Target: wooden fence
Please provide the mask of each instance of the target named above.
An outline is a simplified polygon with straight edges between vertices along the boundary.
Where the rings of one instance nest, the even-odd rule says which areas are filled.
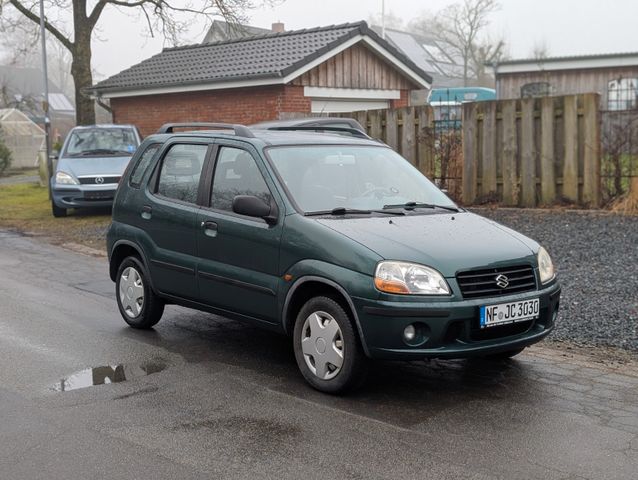
[[[599,95],[594,94],[468,103],[463,106],[463,167],[462,200],[465,205],[490,201],[512,206],[530,207],[566,202],[595,207],[599,206],[601,201],[600,172],[600,132]]]

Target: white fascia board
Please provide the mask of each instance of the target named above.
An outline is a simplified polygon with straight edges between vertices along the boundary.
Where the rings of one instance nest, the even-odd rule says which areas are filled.
[[[188,92],[214,90],[240,88],[259,86],[278,85],[285,83],[282,78],[269,78],[267,79],[248,80],[231,82],[223,82],[208,84],[185,85],[169,87],[161,87],[150,89],[131,90],[110,92],[105,92],[99,95],[102,98],[114,98],[153,95]]]
[[[576,70],[623,67],[631,66],[638,67],[638,55],[635,56],[589,59],[577,59],[554,61],[549,60],[547,61],[540,60],[531,62],[512,64],[502,64],[497,66],[497,70],[498,74],[520,73],[567,70]]]
[[[401,97],[400,90],[362,89],[315,87],[314,87],[306,86],[304,89],[304,97],[335,99],[378,99],[383,100],[400,99]]]

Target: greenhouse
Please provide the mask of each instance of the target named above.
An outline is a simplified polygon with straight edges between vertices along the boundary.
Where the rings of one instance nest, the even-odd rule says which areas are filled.
[[[43,129],[35,123],[26,115],[22,112],[16,109],[0,109],[0,134],[5,144],[12,153],[12,161],[11,166],[14,168],[29,168],[37,166],[38,154],[40,150],[45,148],[45,133]]]

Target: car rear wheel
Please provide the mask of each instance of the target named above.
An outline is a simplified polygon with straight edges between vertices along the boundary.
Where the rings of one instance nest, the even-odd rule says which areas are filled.
[[[152,291],[145,268],[138,258],[130,256],[124,259],[120,265],[116,279],[116,296],[119,309],[123,318],[130,327],[141,329],[149,329],[159,322],[164,310],[164,302]]]
[[[364,380],[367,369],[367,362],[351,320],[339,303],[329,297],[321,296],[310,299],[301,309],[296,320],[293,336],[294,352],[299,369],[308,383],[317,390],[328,393],[341,393],[356,387]]]
[[[490,359],[491,360],[506,360],[511,358],[519,354],[523,351],[525,347],[521,348],[520,348],[503,352],[486,356],[486,358]]]
[[[52,201],[51,203],[52,209],[52,213],[54,217],[58,218],[67,216],[67,209],[59,207]]]

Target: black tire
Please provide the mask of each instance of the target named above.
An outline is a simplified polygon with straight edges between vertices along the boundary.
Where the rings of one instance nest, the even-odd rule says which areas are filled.
[[[499,361],[506,360],[511,358],[521,353],[526,348],[524,347],[516,349],[498,353],[497,354],[487,355],[485,358],[492,360]]]
[[[367,373],[367,366],[368,360],[364,353],[352,320],[339,303],[330,297],[320,296],[311,299],[302,307],[296,319],[293,336],[293,346],[296,360],[299,368],[306,381],[314,388],[324,393],[337,394],[346,392],[360,386],[363,382]],[[304,330],[304,326],[308,318],[315,312],[327,313],[331,318],[328,322],[335,320],[340,330],[340,346],[343,360],[339,371],[332,378],[324,379],[317,376],[309,366],[302,349],[302,335],[308,335]],[[315,360],[309,357],[309,363]]]
[[[53,216],[57,218],[66,217],[67,215],[67,210],[68,209],[59,207],[52,201],[51,200],[52,212]]]
[[[149,329],[159,322],[163,314],[165,302],[155,294],[151,287],[148,273],[142,262],[138,258],[133,256],[129,256],[124,259],[119,266],[116,281],[116,297],[119,310],[125,322],[130,326],[137,329]],[[143,296],[139,312],[130,310],[127,311],[128,307],[122,303],[127,300],[126,296],[128,292],[121,293],[120,289],[127,269],[134,269],[141,282],[141,289],[143,292]],[[133,273],[129,270],[129,276]]]

